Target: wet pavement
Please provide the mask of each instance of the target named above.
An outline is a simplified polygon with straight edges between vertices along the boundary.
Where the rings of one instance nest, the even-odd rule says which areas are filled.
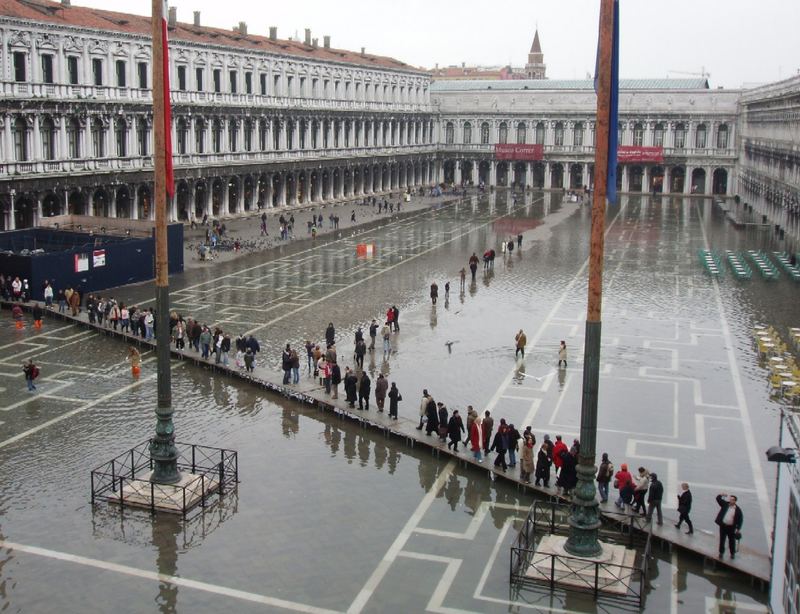
[[[112,600],[123,611],[217,611],[225,606],[240,611],[421,611],[427,607],[486,612],[531,607],[596,611],[588,598],[527,592],[508,594],[508,547],[533,498],[504,483],[288,401],[267,397],[243,384],[176,361],[173,379],[178,439],[239,450],[242,485],[201,527],[159,518],[154,527],[146,514],[93,511],[88,503],[88,470],[151,434],[155,368],[147,355],[140,383],[130,380],[123,344],[77,328],[48,325],[42,333],[12,330],[4,317],[5,358],[0,364],[6,414],[0,415],[0,457],[6,470],[0,495],[3,539],[19,546],[3,550],[4,602],[11,611],[77,611]],[[534,429],[535,434],[578,434],[589,208],[559,202],[555,195],[532,194],[515,206],[501,194],[420,211],[384,227],[215,264],[171,279],[174,308],[235,332],[250,330],[262,341],[260,368],[276,372],[284,342],[321,341],[328,320],[337,324],[340,357],[348,364],[353,330],[397,303],[402,313],[393,353],[384,361],[379,351],[367,369],[386,372],[404,394],[400,416],[415,417],[423,386],[453,409],[470,404]],[[643,464],[660,475],[666,487],[665,513],[680,481],[689,481],[695,496],[693,518],[699,530],[713,530],[714,494],[728,489],[739,494],[744,509],[746,546],[767,553],[774,470],[763,461],[763,451],[776,440],[780,400],[768,397],[766,372],[749,344],[754,322],[793,327],[798,288],[790,282],[711,280],[697,261],[697,249],[758,249],[759,236],[735,230],[710,201],[635,198],[609,210],[598,450],[609,452],[615,463]],[[729,601],[756,606],[767,598],[741,579],[676,554],[658,553],[646,611],[698,611]],[[496,261],[494,270],[459,294],[457,273],[471,253],[523,230],[523,249]],[[45,364],[37,395],[26,393],[18,363],[29,354]],[[513,335],[521,327],[527,331],[530,346],[523,365],[514,361]],[[145,303],[153,291],[146,285],[115,290],[117,299]],[[567,340],[570,364],[564,372],[555,369],[558,340]],[[371,260],[356,257],[356,243],[375,243],[377,252]],[[439,284],[441,301],[434,309],[427,295],[431,280]],[[153,571],[182,577],[159,587]],[[453,285],[449,302],[442,297],[447,278]],[[67,607],[56,608],[55,593]]]

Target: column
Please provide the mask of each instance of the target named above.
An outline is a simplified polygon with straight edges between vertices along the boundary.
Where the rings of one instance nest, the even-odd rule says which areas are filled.
[[[57,152],[57,157],[61,160],[65,160],[70,158],[70,153],[68,150],[67,125],[68,119],[65,115],[59,118],[58,130],[59,134],[59,144]]]
[[[707,195],[711,195],[713,191],[713,167],[706,167],[705,187],[704,192]]]
[[[552,186],[552,181],[551,164],[548,162],[544,162],[544,189],[549,190]]]
[[[588,186],[589,184],[589,167],[588,163],[584,163],[583,165],[582,163],[582,185],[584,186]]]
[[[288,202],[289,206],[293,206],[298,204],[297,198],[298,188],[298,174],[295,172],[291,172],[290,175],[292,179],[291,189],[288,194]],[[288,180],[287,183],[288,186]]]
[[[115,186],[110,186],[107,191],[109,195],[109,218],[116,218],[117,215],[116,206],[117,191]]]
[[[278,192],[278,206],[285,207],[286,205],[286,198],[287,194],[286,185],[286,174],[282,173],[280,178]],[[285,132],[284,137],[285,139]]]
[[[273,204],[273,176],[271,173],[266,175],[265,199],[264,208],[272,208]]]
[[[671,187],[670,168],[664,165],[664,171],[662,187],[662,194],[667,194],[671,192]]]
[[[651,167],[645,165],[643,168],[642,186],[641,193],[650,193],[650,175]]]
[[[43,158],[41,147],[40,116],[34,113],[33,122],[30,157],[28,158],[32,161],[44,159]]]
[[[15,221],[15,196],[12,194],[10,194],[10,200],[9,217],[8,222],[6,226],[8,230],[16,230]]]
[[[461,167],[462,161],[456,160],[454,163],[454,181],[457,186],[460,186],[462,183],[462,171]]]
[[[205,188],[205,198],[204,213],[209,219],[213,217],[212,185],[212,181],[206,181]]]
[[[289,121],[285,118],[281,118],[279,125],[279,147],[281,151],[286,151],[287,147],[287,137],[286,122]]]
[[[222,197],[222,201],[220,205],[220,217],[224,217],[229,215],[229,190],[230,186],[228,184],[231,179],[225,178],[223,181]]]
[[[629,190],[629,169],[627,165],[622,165],[620,168],[622,175],[622,180],[621,191],[626,194]]]
[[[684,173],[684,177],[683,194],[686,195],[691,195],[692,168],[688,165],[686,165]]]
[[[491,186],[496,186],[496,175],[497,165],[496,161],[490,161],[489,184]]]
[[[37,193],[35,198],[36,202],[36,208],[34,221],[32,226],[38,226],[43,217],[43,198],[41,193]]]
[[[90,216],[94,216],[94,187],[88,191],[86,203],[86,215]]]
[[[167,195],[168,201],[168,220],[172,222],[177,221],[178,217],[177,212],[177,195],[176,193],[171,196]]]

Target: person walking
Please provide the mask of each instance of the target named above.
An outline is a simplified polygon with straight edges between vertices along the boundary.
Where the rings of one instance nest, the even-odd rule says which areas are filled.
[[[534,442],[531,436],[524,436],[523,439],[520,458],[520,477],[523,482],[530,485],[531,476],[535,469],[533,454]]]
[[[466,269],[462,267],[460,271],[460,291],[462,294],[465,290]]]
[[[282,382],[284,385],[288,385],[290,381],[291,371],[291,357],[290,344],[287,343],[282,353],[282,369],[284,373]]]
[[[399,325],[399,308],[397,308],[395,304],[391,307],[392,313],[392,319],[394,327],[394,332],[398,334],[400,330]]]
[[[516,453],[518,450],[519,445],[518,443],[522,436],[513,424],[508,424],[508,452],[509,458],[508,465],[513,468],[516,467]]]
[[[346,367],[345,372],[344,380],[343,380],[347,403],[350,408],[354,408],[357,397],[358,380],[357,377],[349,367]]]
[[[292,348],[290,351],[290,361],[292,373],[292,382],[294,385],[298,385],[300,381],[300,360],[299,355],[296,349]],[[226,362],[227,358],[224,358],[225,363]]]
[[[516,345],[516,352],[515,356],[517,359],[521,353],[523,360],[525,356],[525,347],[527,342],[527,338],[523,330],[521,328],[515,337]]]
[[[561,469],[562,463],[562,459],[561,452],[567,452],[568,454],[568,449],[566,445],[563,441],[561,435],[556,435],[556,442],[553,447],[552,456],[553,462],[555,466],[555,471],[558,476]]]
[[[738,500],[736,496],[723,493],[716,496],[716,501],[720,508],[716,518],[715,522],[719,527],[719,557],[722,558],[724,554],[725,544],[727,539],[731,559],[735,559],[736,545],[736,539],[740,538],[740,533],[743,522],[743,514],[738,505]]]
[[[479,259],[474,251],[472,255],[469,259],[469,266],[471,273],[471,281],[474,283],[476,280],[476,272],[478,267]]]
[[[430,436],[434,432],[438,432],[439,421],[438,420],[438,407],[434,400],[431,398],[426,407],[426,435]]]
[[[381,334],[383,341],[383,345],[384,357],[390,356],[391,352],[391,331],[390,324],[388,320],[381,330]]]
[[[476,415],[471,428],[469,437],[474,458],[478,463],[482,462],[481,450],[482,450],[484,443],[484,438],[482,430],[482,421],[480,417]]]
[[[388,389],[388,381],[381,372],[378,377],[375,383],[375,398],[377,407],[379,412],[383,412],[385,400]]]
[[[335,329],[333,324],[331,321],[325,331],[325,335],[327,347],[332,347],[335,343]]]
[[[421,431],[425,422],[425,418],[427,414],[427,408],[429,403],[433,402],[433,398],[429,393],[427,389],[424,389],[422,398],[419,409],[419,423],[416,429]]]
[[[314,352],[315,346],[310,340],[306,340],[305,346],[307,361],[307,367],[308,375],[311,375],[313,373],[316,362],[314,359]]]
[[[630,504],[634,487],[633,482],[633,478],[631,474],[628,470],[628,465],[622,462],[620,470],[614,475],[614,487],[618,489],[618,497],[615,503],[616,507],[624,510],[624,506]]]
[[[550,477],[552,462],[551,449],[546,439],[542,444],[537,454],[537,459],[535,471],[535,486],[540,486],[541,483],[545,488],[549,488]]]
[[[558,362],[559,369],[563,363],[564,368],[567,368],[567,351],[566,344],[564,340],[560,341],[560,346],[558,354],[559,359]]]
[[[202,349],[201,357],[204,359],[208,359],[210,354],[210,348],[212,340],[212,335],[210,331],[207,326],[202,327],[202,332],[199,337],[199,341]]]
[[[373,318],[369,328],[369,335],[371,340],[370,344],[368,348],[371,351],[375,349],[375,344],[379,326],[376,320]]]
[[[646,512],[645,497],[648,491],[649,485],[649,475],[647,471],[644,467],[638,467],[638,474],[634,479],[633,507],[632,508],[634,513],[641,513],[642,516],[646,516]]]
[[[689,516],[692,504],[692,495],[688,483],[683,482],[681,486],[681,491],[678,495],[678,505],[677,509],[679,513],[678,523],[674,525],[676,529],[680,529],[683,522],[685,521],[688,527],[687,535],[693,534],[693,526]]]
[[[359,383],[358,392],[359,411],[363,409],[365,404],[365,411],[369,411],[369,401],[371,390],[371,380],[367,372],[362,371]]]
[[[448,410],[442,402],[438,402],[437,405],[438,432],[441,442],[445,442],[448,436],[449,414]]]
[[[398,414],[398,405],[401,400],[402,402],[402,396],[397,388],[395,383],[392,381],[388,394],[390,400],[389,415],[391,419],[397,420]]]
[[[333,399],[338,399],[338,387],[342,380],[342,375],[340,366],[336,363],[328,363],[326,360],[327,382],[326,387],[328,391]]]
[[[494,462],[494,467],[502,467],[502,471],[506,473],[508,466],[506,462],[505,455],[508,448],[508,430],[504,419],[501,419],[499,426],[489,451],[495,451],[497,455]]]
[[[28,391],[32,392],[37,389],[33,381],[39,377],[39,368],[34,363],[33,359],[29,359],[23,363],[23,371]]]
[[[482,422],[482,430],[484,438],[483,446],[485,455],[488,456],[493,429],[493,425],[494,421],[490,414],[489,410],[486,410]]]
[[[465,430],[463,422],[458,410],[453,410],[447,426],[447,432],[450,440],[447,445],[448,449],[452,448],[454,452],[458,452],[458,445],[461,435]]]
[[[608,499],[609,483],[612,477],[614,468],[608,457],[608,453],[603,453],[602,456],[601,463],[598,469],[596,480],[598,484],[598,492],[602,503],[606,503]]]
[[[438,285],[434,282],[433,282],[430,287],[430,294],[431,300],[433,305],[436,305],[438,297]]]
[[[655,510],[657,514],[657,525],[659,526],[663,525],[662,507],[661,507],[663,496],[663,486],[656,473],[650,473],[650,485],[647,498],[647,518],[648,522],[652,522],[653,511]]]

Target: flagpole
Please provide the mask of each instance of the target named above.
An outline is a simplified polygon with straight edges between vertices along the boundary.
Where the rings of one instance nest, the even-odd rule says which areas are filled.
[[[577,470],[578,482],[573,499],[572,513],[569,521],[570,533],[564,547],[568,553],[583,557],[596,557],[602,553],[602,546],[598,540],[598,529],[600,524],[594,479],[595,473],[599,368],[601,337],[602,274],[603,270],[605,209],[609,158],[609,133],[612,85],[612,56],[615,13],[615,0],[601,0],[597,76],[597,99],[594,183],[589,270],[587,315],[585,337],[579,461]]]
[[[165,93],[165,58],[166,24],[164,16],[164,0],[152,0],[152,44],[154,163],[154,180],[153,203],[155,210],[155,238],[156,254],[155,265],[157,382],[156,433],[150,444],[150,452],[153,463],[152,481],[160,483],[173,483],[179,481],[181,477],[177,467],[178,454],[176,449],[171,401],[171,381],[169,339],[169,300],[167,234],[167,159],[168,151],[165,127],[166,106]]]

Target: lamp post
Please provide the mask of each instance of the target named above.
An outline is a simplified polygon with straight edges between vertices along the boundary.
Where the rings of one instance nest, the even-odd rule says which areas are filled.
[[[155,208],[156,276],[156,324],[157,382],[156,433],[150,444],[150,452],[154,467],[151,480],[158,483],[167,484],[178,482],[181,478],[177,465],[178,452],[176,447],[171,402],[171,382],[169,336],[169,307],[168,262],[166,223],[167,211],[167,178],[166,155],[172,153],[166,151],[165,118],[165,101],[164,48],[165,38],[162,33],[164,0],[152,0],[153,85],[154,131],[154,183],[153,204]]]
[[[587,312],[586,322],[580,438],[581,443],[577,471],[578,482],[573,500],[572,513],[569,520],[570,532],[564,547],[567,552],[575,556],[591,558],[601,555],[604,549],[598,540],[600,522],[594,482],[597,426],[597,411],[601,338],[602,279],[604,244],[605,205],[607,190],[608,150],[609,141],[612,79],[612,55],[615,12],[614,0],[602,0],[600,12],[600,32],[598,49],[597,92],[597,140],[595,154],[595,191],[593,195]]]

